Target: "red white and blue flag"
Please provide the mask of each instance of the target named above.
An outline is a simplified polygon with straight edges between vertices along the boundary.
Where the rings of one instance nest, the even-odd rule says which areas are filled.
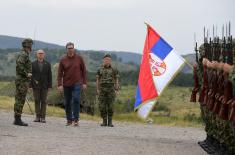
[[[140,69],[138,83],[136,93],[136,97],[134,106],[135,110],[138,110],[138,115],[142,118],[146,119],[154,106],[159,96],[174,77],[183,66],[185,64],[185,60],[179,55],[175,51],[158,33],[154,31],[154,30],[151,26],[147,25],[147,34],[145,42],[141,65],[140,64]]]

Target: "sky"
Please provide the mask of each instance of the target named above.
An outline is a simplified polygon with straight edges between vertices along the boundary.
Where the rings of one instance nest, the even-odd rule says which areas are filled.
[[[196,41],[200,43],[203,41],[203,26],[210,30],[211,37],[213,24],[218,26],[217,34],[221,36],[222,25],[231,21],[232,27],[231,31],[234,37],[235,29],[235,0],[0,0],[0,35],[6,35],[20,37],[30,37],[37,40],[64,45],[70,41],[74,42],[77,49],[86,50],[101,50],[124,51],[142,53],[146,34],[146,26],[144,22],[148,23],[180,54],[184,54],[193,53],[194,45],[194,33],[196,36]]]

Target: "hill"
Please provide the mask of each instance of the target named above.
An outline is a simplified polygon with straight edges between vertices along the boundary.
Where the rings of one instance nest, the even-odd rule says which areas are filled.
[[[115,54],[119,59],[120,60],[125,63],[132,62],[136,64],[138,64],[140,63],[141,55],[136,53],[131,52],[119,51],[110,51],[86,50],[80,50],[83,52],[91,52],[89,53],[95,52],[108,53]],[[12,36],[0,35],[0,49],[6,50],[9,49],[20,49],[21,47],[21,43],[24,38],[14,37]],[[66,47],[57,44],[44,42],[42,41],[35,40],[34,43],[35,41],[33,48],[36,49],[47,49],[48,51],[55,50],[53,51],[60,50],[64,50],[65,48]]]
[[[24,38],[14,37],[10,36],[0,35],[0,49],[16,49],[21,48],[21,42],[22,42]],[[62,49],[65,47],[63,46],[51,43],[47,43],[42,41],[35,41],[34,46],[34,48],[39,49],[39,48],[48,49]]]

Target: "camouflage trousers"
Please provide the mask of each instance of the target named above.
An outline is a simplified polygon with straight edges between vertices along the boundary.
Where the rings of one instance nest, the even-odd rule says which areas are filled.
[[[230,122],[229,125],[229,134],[228,147],[229,151],[231,151],[234,155],[235,153],[235,122]]]
[[[101,87],[99,91],[100,91],[99,94],[98,98],[99,102],[99,107],[100,113],[102,118],[112,117],[113,115],[113,105],[115,98],[115,91],[113,87]]]
[[[205,112],[205,106],[200,105],[201,114],[201,118],[202,118],[204,124],[206,125],[205,121],[206,123]]]
[[[212,112],[205,106],[203,106],[202,111],[203,109],[205,124],[205,130],[207,133],[207,135],[212,137],[215,138],[216,132],[216,115]]]
[[[206,106],[201,106],[202,113],[204,118],[205,127],[205,131],[206,131],[208,135],[208,131],[210,130],[210,116],[209,118],[210,114],[209,116],[209,111]]]
[[[217,124],[217,139],[220,143],[221,144],[225,146],[227,146],[229,135],[229,124],[227,120],[224,120],[217,116],[216,122]]]
[[[14,111],[16,115],[21,115],[22,113],[23,107],[25,103],[27,93],[28,87],[28,82],[27,82],[20,80],[16,80],[15,83],[16,88],[15,97]]]

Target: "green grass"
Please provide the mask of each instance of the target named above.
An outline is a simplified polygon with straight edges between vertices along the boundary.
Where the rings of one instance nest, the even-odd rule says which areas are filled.
[[[150,117],[154,124],[160,125],[175,126],[185,126],[198,127],[202,127],[202,123],[200,115],[200,109],[198,103],[190,103],[189,101],[191,93],[191,88],[170,86],[164,92],[162,96],[160,96],[158,102],[149,117]],[[125,122],[144,123],[147,121],[140,119],[137,115],[137,113],[133,112],[133,105],[136,87],[134,86],[123,86],[117,97],[115,104],[115,109],[114,120]],[[14,99],[13,97],[0,96],[0,109],[8,110],[9,111],[13,111]],[[65,117],[64,109],[57,107],[52,106],[48,106],[47,113],[48,116]],[[86,114],[81,114],[81,119],[90,120],[100,120],[97,112],[94,117]],[[31,114],[29,107],[26,103],[24,109],[24,113]],[[30,105],[34,112],[34,103],[30,101]],[[7,84],[0,82],[0,88]],[[130,108],[128,112],[122,110],[126,108]]]
[[[10,97],[2,96],[0,96],[0,109],[6,111],[13,111],[14,107],[14,100],[15,102],[14,98]],[[60,117],[65,117],[65,113],[64,109],[56,107],[50,106],[48,106],[47,111],[47,116]],[[81,119],[88,120],[95,120],[95,121],[99,120],[99,118],[95,116],[91,116],[86,114],[82,114],[80,115]],[[32,115],[32,114],[27,103],[25,103],[23,111],[23,113],[27,114]],[[29,102],[29,104],[33,112],[35,111],[34,107],[34,103],[33,102]]]
[[[11,82],[0,82],[0,89],[1,89],[9,84]]]

